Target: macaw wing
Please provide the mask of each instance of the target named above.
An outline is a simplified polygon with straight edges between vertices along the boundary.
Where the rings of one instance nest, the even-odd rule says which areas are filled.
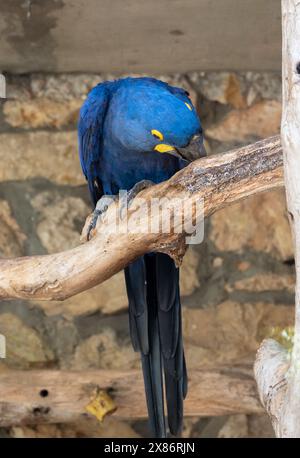
[[[112,83],[108,82],[97,85],[89,94],[80,111],[78,125],[79,156],[82,170],[88,182],[89,189],[94,206],[103,194],[102,184],[100,177],[100,161],[102,148],[103,132],[103,126],[105,117],[109,103]]]

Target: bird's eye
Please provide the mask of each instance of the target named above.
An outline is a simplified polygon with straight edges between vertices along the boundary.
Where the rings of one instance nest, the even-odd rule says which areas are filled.
[[[185,102],[185,104],[190,111],[192,111],[192,107],[189,103]]]
[[[190,95],[190,93],[186,90],[184,91],[187,96],[189,97]]]
[[[156,138],[162,141],[164,137],[163,138],[163,134],[159,131],[155,129],[152,129],[151,132],[152,135]]]

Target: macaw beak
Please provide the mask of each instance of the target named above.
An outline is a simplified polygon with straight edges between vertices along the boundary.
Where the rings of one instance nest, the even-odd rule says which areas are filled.
[[[196,134],[198,135],[194,135],[190,142],[186,147],[182,148],[176,148],[177,153],[184,159],[190,162],[191,162],[197,159],[207,156],[207,154],[203,141],[203,135],[201,134]]]

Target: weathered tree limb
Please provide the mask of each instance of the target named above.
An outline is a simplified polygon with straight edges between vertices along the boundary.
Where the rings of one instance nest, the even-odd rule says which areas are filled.
[[[119,418],[144,418],[148,416],[144,399],[144,387],[140,371],[107,371],[103,370],[75,372],[49,370],[5,372],[0,375],[0,426],[7,426],[20,424],[49,423],[58,423],[75,421],[83,415],[87,415],[86,407],[98,390],[106,390],[115,402],[117,409],[113,415]],[[193,371],[189,373],[190,390],[185,403],[185,416],[213,416],[242,413],[250,414],[259,413],[263,411],[258,398],[252,372],[252,368],[248,366],[238,366],[229,368]]]
[[[291,357],[280,345],[272,340],[265,340],[259,350],[257,360],[255,364],[255,375],[258,385],[261,400],[271,418],[276,435],[282,438],[288,437],[293,438],[300,438],[300,62],[299,44],[300,40],[300,2],[296,0],[282,0],[283,62],[283,108],[281,133],[284,156],[284,171],[287,202],[294,242],[296,273],[295,318],[295,330],[294,345]]]
[[[94,286],[106,280],[140,255],[150,251],[166,251],[179,261],[184,251],[184,233],[175,233],[133,233],[126,231],[126,221],[121,221],[117,235],[114,228],[116,205],[109,206],[104,222],[97,226],[95,235],[92,240],[73,249],[56,254],[0,260],[0,299],[16,298],[46,300],[62,300]],[[220,208],[256,193],[283,186],[282,153],[279,136],[276,136],[242,148],[196,161],[167,181],[142,192],[141,196],[149,202],[151,198],[179,198],[181,202],[194,203],[204,198],[204,216],[208,216]],[[138,210],[130,210],[130,225],[134,228],[137,224],[146,232],[148,221]],[[151,215],[151,222],[158,215]]]
[[[287,388],[287,380],[286,376],[289,365],[289,360],[287,352],[279,343],[272,339],[265,339],[258,350],[254,368],[255,378],[257,382],[258,392],[262,403],[271,419],[274,430],[277,437],[281,437],[281,429],[282,423],[281,414],[283,405],[285,401]]]

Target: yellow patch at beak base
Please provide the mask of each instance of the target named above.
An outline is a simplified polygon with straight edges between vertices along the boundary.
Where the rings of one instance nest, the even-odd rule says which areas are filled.
[[[165,153],[167,152],[174,151],[174,148],[172,146],[165,144],[159,144],[154,147],[155,152],[156,151],[157,151],[161,153]]]

